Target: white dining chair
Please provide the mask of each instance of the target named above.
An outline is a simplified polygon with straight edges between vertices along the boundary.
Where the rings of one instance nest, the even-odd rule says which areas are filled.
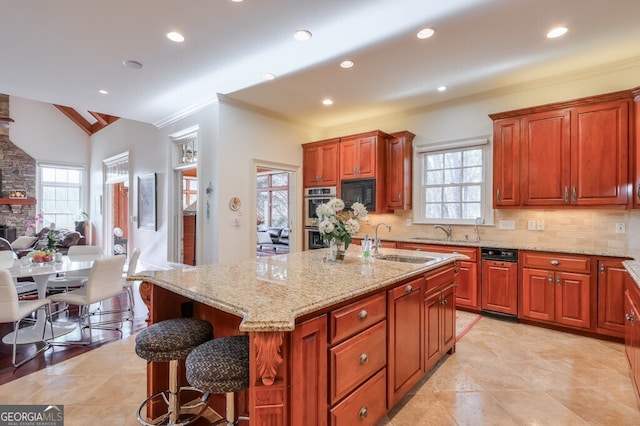
[[[135,300],[134,299],[133,286],[134,282],[126,280],[128,277],[134,275],[137,268],[137,265],[141,252],[139,248],[135,248],[131,254],[127,267],[126,272],[123,272],[123,288],[127,293],[129,304],[125,307],[119,306],[119,309],[105,310],[101,310],[101,314],[108,314],[119,315],[128,314],[122,320],[129,321],[133,324]]]
[[[37,296],[37,287],[34,281],[20,281],[19,282],[17,278],[13,278],[13,282],[16,288],[18,295],[19,299],[30,297]],[[0,269],[7,269],[12,267],[17,257],[16,252],[5,250],[2,251],[0,251]]]
[[[77,289],[49,296],[50,302],[60,302],[79,306],[79,323],[81,334],[85,328],[89,328],[89,341],[82,340],[75,342],[64,342],[63,344],[71,343],[87,345],[91,343],[93,328],[119,331],[121,327],[110,326],[123,321],[119,318],[109,319],[102,319],[94,324],[90,317],[107,314],[99,309],[91,311],[91,305],[102,302],[115,297],[119,301],[118,295],[123,292],[123,280],[122,276],[125,260],[125,256],[116,255],[97,259],[94,262],[85,285]]]
[[[75,271],[62,274],[59,276],[53,277],[48,281],[47,285],[49,293],[57,293],[68,290],[78,288],[86,284],[88,277],[88,271]],[[75,245],[68,248],[68,253],[66,254],[70,257],[84,255],[93,255],[98,256],[102,254],[102,250],[100,246],[80,245]]]
[[[50,343],[45,338],[47,328],[43,326],[43,333],[42,340],[44,345],[35,352],[20,362],[16,362],[16,355],[18,331],[21,321],[29,316],[34,312],[43,307],[46,309],[50,327],[51,336],[53,336],[53,330],[49,299],[19,300],[17,291],[10,272],[6,269],[0,269],[0,323],[6,323],[11,322],[14,324],[13,331],[13,341],[12,362],[14,367],[18,367],[30,360],[40,353],[51,347]]]

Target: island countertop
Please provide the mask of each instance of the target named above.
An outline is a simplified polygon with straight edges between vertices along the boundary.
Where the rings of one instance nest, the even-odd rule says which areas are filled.
[[[466,257],[462,255],[389,249],[382,250],[386,254],[401,254],[413,257],[431,258],[431,260],[418,264],[377,259],[363,260],[358,245],[348,249],[344,261],[334,263],[325,261],[328,249],[301,252],[223,263],[203,265],[181,269],[140,272],[128,279],[145,281],[207,305],[241,317],[240,331],[247,332],[293,331],[297,318],[376,290],[410,277]]]

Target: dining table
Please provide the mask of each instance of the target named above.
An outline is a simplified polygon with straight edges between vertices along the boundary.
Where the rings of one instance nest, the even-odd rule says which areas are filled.
[[[46,298],[48,281],[59,274],[91,269],[95,260],[104,256],[101,255],[75,255],[69,256],[65,255],[56,261],[40,263],[33,262],[30,258],[25,257],[11,261],[0,261],[0,267],[9,270],[14,281],[18,278],[32,278],[36,285],[38,297],[40,299]],[[76,324],[63,324],[55,323],[50,328],[45,309],[41,308],[37,311],[35,323],[29,326],[20,328],[18,332],[17,344],[35,343],[43,340],[47,340],[61,336],[71,332],[76,328]],[[2,338],[3,343],[12,344],[15,331],[9,333]],[[53,337],[51,334],[53,329]]]

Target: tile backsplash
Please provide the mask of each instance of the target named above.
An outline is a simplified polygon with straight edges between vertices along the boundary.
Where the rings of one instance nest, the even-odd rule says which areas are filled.
[[[486,241],[564,247],[574,246],[607,249],[640,249],[640,211],[596,209],[547,210],[542,209],[495,210],[494,225],[485,225],[479,226],[480,239]],[[379,227],[379,237],[383,239],[388,236],[397,238],[422,237],[444,239],[446,235],[440,230],[434,229],[433,225],[419,224],[407,225],[413,219],[413,212],[408,210],[387,214],[373,214],[369,216],[369,223],[361,223],[361,235],[368,234],[373,237],[375,225],[381,222],[391,225],[392,229],[389,233],[383,227]],[[475,240],[475,232],[472,226],[452,225],[452,240]],[[544,229],[532,231],[527,230],[529,219],[543,224]],[[499,225],[500,221],[513,221],[514,229],[500,229]],[[616,233],[616,224],[624,224],[625,233]]]

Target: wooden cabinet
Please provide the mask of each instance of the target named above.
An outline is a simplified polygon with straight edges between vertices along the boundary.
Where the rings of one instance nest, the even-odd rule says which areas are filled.
[[[583,206],[624,206],[628,205],[629,159],[630,122],[629,118],[631,95],[630,90],[491,115],[494,123],[494,207]]]
[[[636,395],[636,400],[640,406],[640,310],[640,290],[635,282],[629,282],[625,291],[625,351],[629,365],[632,382]]]
[[[329,140],[303,144],[303,175],[304,187],[329,186],[337,186],[339,182],[338,172],[339,162],[339,138]]]
[[[517,264],[515,263],[491,260],[486,260],[482,262],[482,299],[481,303],[482,309],[497,312],[513,315],[518,315],[517,274]]]
[[[591,259],[587,256],[569,255],[532,252],[521,252],[521,280],[520,284],[521,304],[518,317],[554,323],[560,325],[587,329],[591,327],[591,285],[590,269]]]
[[[423,307],[424,287],[425,279],[421,277],[388,291],[387,316],[389,320],[388,371],[387,375],[388,385],[388,402],[390,406],[396,404],[419,380],[424,373],[423,338],[424,334]]]
[[[623,259],[607,258],[599,258],[597,262],[597,319],[596,330],[598,333],[618,337],[624,337],[625,324],[624,309],[624,293],[627,282],[632,280],[622,264]]]
[[[522,124],[520,118],[508,118],[506,119],[496,120],[493,125],[494,130],[493,149],[493,183],[494,193],[493,202],[494,208],[506,206],[516,206],[520,205],[520,157]]]
[[[449,266],[434,270],[426,275],[425,310],[425,371],[429,371],[440,359],[446,352],[455,353],[455,326],[456,312],[455,285],[454,281],[455,277],[454,268]]]
[[[633,144],[633,155],[632,172],[634,173],[632,193],[633,205],[634,208],[640,208],[640,86],[632,90],[634,100],[634,104],[632,120],[634,131],[634,137],[632,138]]]
[[[342,137],[340,141],[340,151],[339,155],[340,173],[340,179],[378,178],[377,185],[383,183],[385,179],[385,156],[386,142],[391,136],[380,131],[370,132]]]
[[[456,278],[456,306],[461,306],[471,311],[480,311],[480,283],[479,248],[431,244],[411,243],[397,242],[397,249],[415,250],[446,253],[457,253],[468,256],[470,260],[460,260],[456,262],[457,269]]]
[[[407,131],[392,133],[387,142],[386,151],[386,180],[387,184],[386,193],[386,206],[388,210],[407,210],[412,208],[412,170],[413,144],[414,134]]]

